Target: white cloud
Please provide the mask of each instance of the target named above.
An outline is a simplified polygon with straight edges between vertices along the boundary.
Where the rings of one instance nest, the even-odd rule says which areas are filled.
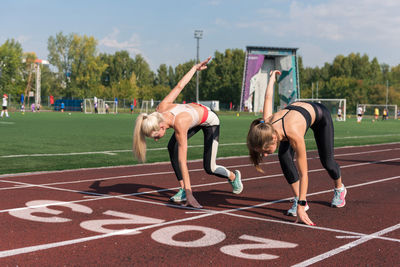
[[[21,36],[18,36],[14,39],[17,41],[22,44],[23,44],[28,41],[31,40],[31,36],[23,35],[19,35]]]
[[[218,6],[222,3],[221,2],[220,0],[211,0],[207,2],[208,5],[213,6]]]
[[[99,44],[103,46],[117,50],[126,50],[132,54],[142,54],[142,52],[139,47],[140,47],[140,39],[138,35],[136,34],[132,34],[130,38],[126,41],[122,41],[122,42],[118,41],[118,37],[120,33],[119,29],[115,28],[114,28],[113,32],[105,37],[99,41]]]
[[[336,0],[332,1],[326,1],[316,4],[312,4],[306,1],[292,1],[287,10],[282,10],[282,6],[255,10],[255,16],[234,24],[238,29],[251,28],[257,28],[267,34],[273,34],[277,36],[290,35],[294,38],[299,37],[306,37],[319,38],[324,40],[339,41],[357,40],[367,42],[374,42],[379,41],[383,42],[390,41],[400,42],[400,17],[397,12],[400,10],[400,1],[394,0],[389,0],[385,1],[379,0]]]
[[[289,23],[292,25],[295,32],[306,32],[317,37],[334,41],[358,40],[368,42],[375,42],[377,37],[382,41],[392,40],[395,39],[400,41],[400,20],[397,13],[400,9],[400,1],[356,0],[351,1],[343,0],[335,0],[312,6],[307,4],[307,2],[293,1],[290,7],[290,12]]]

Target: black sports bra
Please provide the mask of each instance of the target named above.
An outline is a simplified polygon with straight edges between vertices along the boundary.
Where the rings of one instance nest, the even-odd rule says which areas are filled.
[[[281,120],[282,120],[282,127],[285,137],[288,138],[286,134],[285,128],[284,125],[284,119],[287,114],[292,110],[294,110],[299,112],[302,114],[306,121],[307,126],[305,132],[307,132],[307,131],[311,125],[311,121],[312,121],[310,113],[304,108],[300,106],[290,105],[284,108],[285,109],[289,110],[280,118],[271,123],[272,124],[273,124]]]

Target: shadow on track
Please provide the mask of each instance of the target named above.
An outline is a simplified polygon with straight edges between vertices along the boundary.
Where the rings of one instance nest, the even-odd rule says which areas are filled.
[[[81,191],[82,194],[97,195],[124,195],[124,197],[134,196],[139,198],[161,202],[165,199],[165,203],[168,207],[179,209],[193,209],[182,206],[178,203],[169,202],[169,198],[177,192],[177,191],[150,185],[127,183],[115,184],[106,186],[102,186],[100,181],[96,181],[88,187],[92,190]],[[206,209],[210,208],[231,209],[239,209],[263,203],[273,202],[277,200],[271,199],[252,198],[241,195],[236,195],[227,191],[215,190],[210,190],[208,191],[198,191],[194,192],[195,196]],[[253,215],[286,221],[290,222],[293,221],[293,217],[289,217],[285,215],[286,211],[285,209],[273,208],[269,206],[263,206],[249,209],[244,209],[241,211]],[[289,203],[288,208],[290,205],[290,201],[283,201],[280,203]]]

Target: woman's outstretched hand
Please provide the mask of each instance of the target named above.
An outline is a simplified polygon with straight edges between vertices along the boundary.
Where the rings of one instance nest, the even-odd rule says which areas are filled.
[[[304,207],[299,205],[297,207],[297,216],[296,223],[300,221],[301,222],[308,225],[316,226],[316,224],[311,221],[306,212]]]
[[[206,69],[207,67],[208,62],[211,60],[211,56],[210,55],[207,59],[195,65],[197,71],[200,71]]]
[[[186,198],[187,200],[185,204],[183,205],[186,206],[187,206],[200,209],[204,207],[199,204],[199,203],[194,197],[192,193],[188,193],[188,191],[186,191]]]

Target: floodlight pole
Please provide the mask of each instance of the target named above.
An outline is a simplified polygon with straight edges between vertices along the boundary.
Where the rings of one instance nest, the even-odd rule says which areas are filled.
[[[196,64],[199,63],[199,39],[202,39],[203,31],[201,30],[195,30],[194,34],[194,38],[198,39],[197,40],[197,53]],[[199,103],[199,71],[196,71],[196,102]]]
[[[386,108],[387,110],[388,102],[388,92],[389,82],[387,79],[386,87],[387,91],[386,89]]]

